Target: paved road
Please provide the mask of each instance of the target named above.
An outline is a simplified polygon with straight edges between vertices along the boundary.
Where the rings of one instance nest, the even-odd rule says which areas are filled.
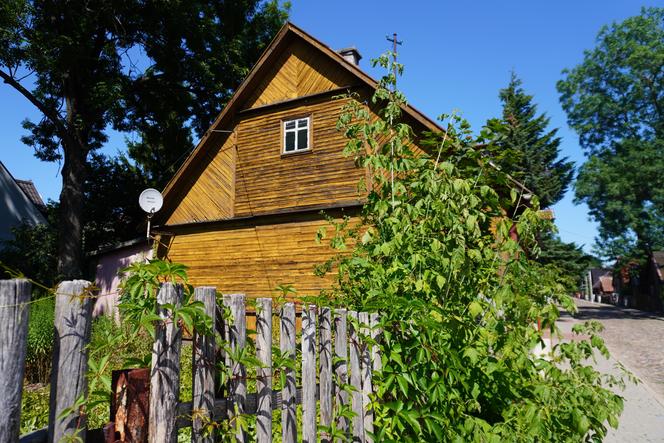
[[[615,368],[616,359],[643,381],[639,385],[628,384],[624,391],[617,392],[625,398],[625,408],[620,420],[620,427],[616,430],[611,430],[605,441],[613,443],[632,442],[637,443],[664,442],[664,318],[636,310],[618,308],[611,305],[592,303],[577,299],[578,313],[575,318],[565,315],[561,320],[560,326],[565,336],[569,336],[573,324],[593,319],[601,321],[605,328],[602,335],[612,355],[612,360],[599,359],[597,366],[601,371],[619,373]]]

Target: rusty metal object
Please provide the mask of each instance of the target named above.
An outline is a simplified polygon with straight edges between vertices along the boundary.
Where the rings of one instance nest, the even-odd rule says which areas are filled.
[[[103,427],[103,443],[116,443],[114,422],[110,422]]]
[[[106,436],[106,442],[139,443],[147,443],[148,437],[150,371],[147,367],[142,369],[120,370],[112,371],[112,389],[110,418],[113,425],[113,432]]]

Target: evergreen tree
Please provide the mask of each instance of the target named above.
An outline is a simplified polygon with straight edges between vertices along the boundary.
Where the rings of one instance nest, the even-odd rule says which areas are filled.
[[[532,103],[533,96],[526,94],[522,87],[522,82],[513,72],[509,85],[500,91],[499,97],[503,105],[502,124],[503,139],[500,144],[503,151],[509,153],[498,160],[498,164],[507,172],[537,195],[542,208],[549,207],[562,199],[573,177],[574,169],[573,163],[565,157],[558,159],[560,151],[559,147],[561,139],[557,135],[557,129],[547,130],[551,119],[544,114],[537,115],[537,106]]]

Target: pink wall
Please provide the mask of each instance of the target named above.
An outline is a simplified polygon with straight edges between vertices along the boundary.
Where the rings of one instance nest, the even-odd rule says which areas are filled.
[[[99,296],[95,303],[93,312],[93,316],[106,315],[112,315],[118,318],[117,305],[119,295],[118,288],[121,279],[119,275],[120,270],[137,261],[151,259],[153,254],[151,249],[146,243],[142,242],[139,244],[128,246],[104,253],[100,255],[96,269],[95,283],[100,290]]]

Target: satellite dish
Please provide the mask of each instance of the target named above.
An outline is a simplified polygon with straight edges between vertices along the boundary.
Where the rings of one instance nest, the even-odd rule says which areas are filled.
[[[139,199],[139,204],[142,210],[149,214],[157,213],[161,208],[163,204],[163,198],[161,194],[158,190],[152,188],[148,188],[141,192]]]

